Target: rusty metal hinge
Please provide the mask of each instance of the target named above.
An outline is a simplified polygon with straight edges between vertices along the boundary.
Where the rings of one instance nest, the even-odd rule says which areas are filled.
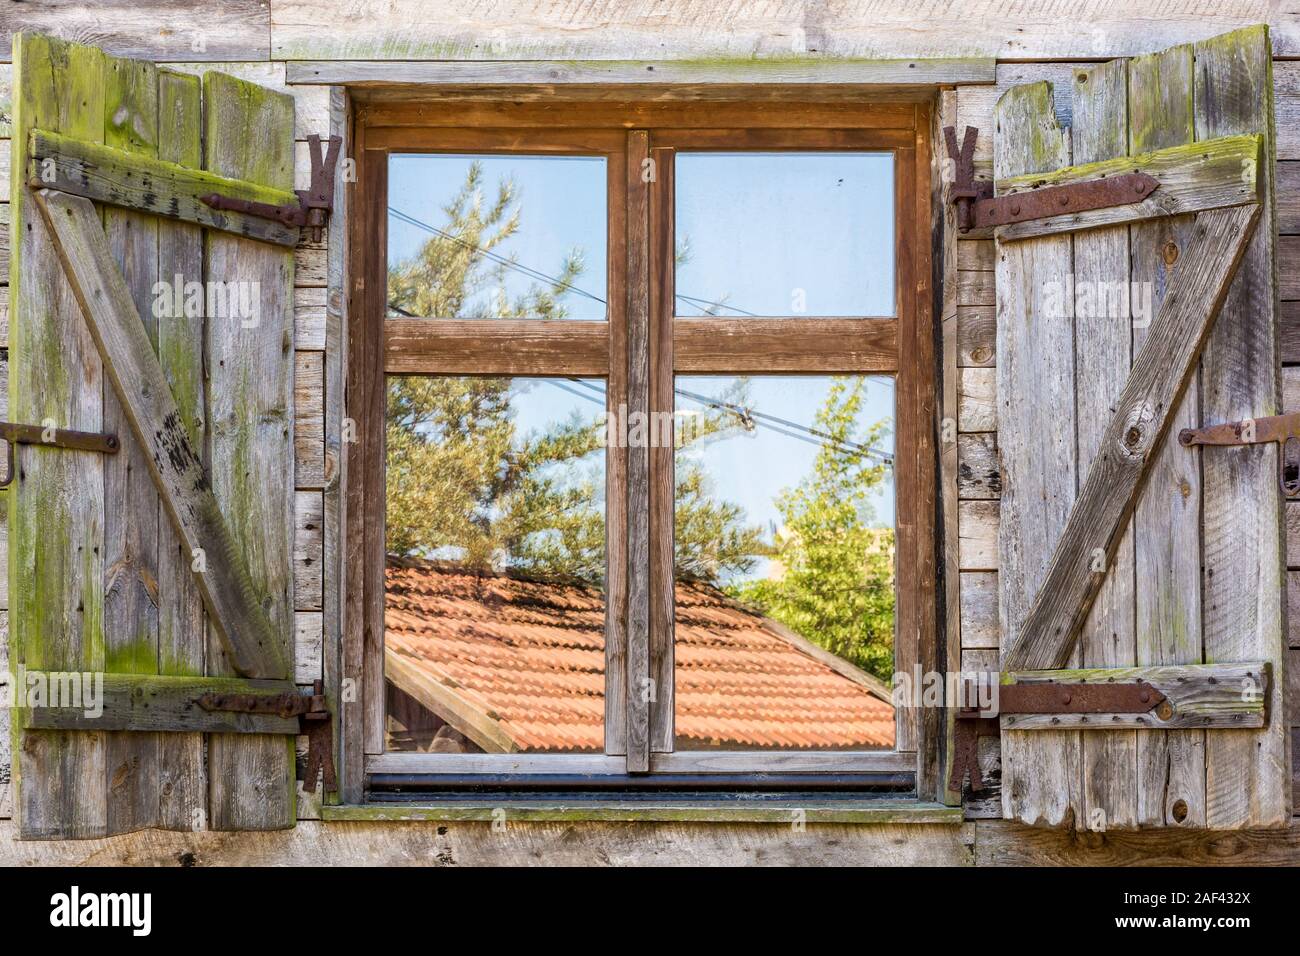
[[[971,792],[981,792],[985,787],[978,764],[978,739],[982,736],[997,736],[1000,732],[999,714],[1141,714],[1155,710],[1163,720],[1172,715],[1163,693],[1147,682],[1082,683],[1050,682],[1001,684],[996,673],[986,676],[994,695],[987,710],[974,706],[957,708],[954,730],[954,753],[949,779],[949,789],[960,792],[964,778],[969,772]],[[975,696],[966,696],[964,700],[974,700]]]
[[[311,229],[312,241],[320,242],[333,206],[335,173],[342,140],[338,135],[329,136],[327,153],[322,154],[320,136],[314,133],[308,137],[311,163],[311,175],[309,189],[295,191],[300,200],[298,205],[277,205],[229,197],[214,193],[201,196],[200,200],[211,208],[238,212],[280,222],[285,226]]]
[[[0,483],[0,488],[8,486],[16,475],[15,460],[15,444],[30,444],[74,450],[90,451],[115,455],[120,449],[120,442],[115,434],[78,431],[0,421],[0,438],[8,442],[6,473]]]
[[[322,776],[326,790],[334,790],[337,786],[336,770],[333,757],[332,721],[321,680],[315,680],[312,694],[285,693],[276,695],[262,695],[231,693],[206,693],[199,698],[198,705],[205,710],[257,714],[269,714],[287,718],[298,717],[300,733],[308,737],[307,763],[304,771],[303,788],[306,792],[315,793],[317,785],[317,777]]]
[[[1004,225],[1134,203],[1146,199],[1159,185],[1159,181],[1146,173],[1137,172],[1086,180],[1055,186],[1046,186],[1004,196],[993,196],[993,184],[986,181],[977,184],[974,178],[973,155],[979,129],[967,126],[961,148],[957,147],[955,128],[944,128],[947,150],[955,165],[955,182],[950,194],[957,208],[957,223],[960,233],[976,228]]]
[[[1292,499],[1300,497],[1300,412],[1244,420],[1179,431],[1179,443],[1185,447],[1201,446],[1234,446],[1273,443],[1279,443],[1279,484],[1285,497]]]

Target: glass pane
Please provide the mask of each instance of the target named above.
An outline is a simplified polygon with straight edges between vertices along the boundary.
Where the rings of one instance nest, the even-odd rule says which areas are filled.
[[[603,750],[604,676],[605,453],[603,444],[604,382],[596,380],[459,377],[389,377],[387,413],[385,666],[388,704],[387,748],[431,752],[598,752]]]
[[[892,153],[679,153],[675,159],[677,316],[892,316],[895,312],[894,277],[894,190]]]
[[[675,717],[677,750],[890,750],[894,743],[894,715],[889,693],[894,669],[894,595],[893,380],[879,377],[680,377],[675,381],[678,436],[675,469]]]
[[[469,319],[518,318],[602,320],[606,319],[607,198],[606,163],[604,157],[562,156],[414,154],[390,156],[388,192],[388,295],[390,315]]]

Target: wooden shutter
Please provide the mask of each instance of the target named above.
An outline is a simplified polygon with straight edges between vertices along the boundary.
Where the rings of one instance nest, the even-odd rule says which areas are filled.
[[[294,825],[294,720],[206,711],[195,703],[204,692],[292,693],[293,335],[293,250],[232,234],[153,213],[178,215],[162,174],[144,179],[129,160],[160,161],[241,181],[262,198],[293,196],[293,99],[216,72],[199,79],[40,35],[14,37],[12,236],[9,417],[15,421],[117,435],[122,449],[115,456],[20,444],[9,499],[10,667],[14,672],[14,811],[24,838],[87,838],[140,829],[270,829]],[[104,673],[105,714],[89,720],[75,708],[25,707],[24,683],[50,672]],[[256,321],[173,308],[180,301],[220,283],[238,283],[256,305]],[[116,197],[101,206],[70,194],[90,185]]]
[[[1002,718],[1003,812],[1007,819],[1088,829],[1177,826],[1223,829],[1285,825],[1289,819],[1289,757],[1282,706],[1284,634],[1282,503],[1276,444],[1197,450],[1178,445],[1181,428],[1276,414],[1280,406],[1274,243],[1271,53],[1266,27],[1258,27],[1136,59],[1115,61],[1075,73],[1072,129],[1058,127],[1049,84],[1011,88],[996,106],[995,176],[1000,194],[1025,173],[1057,179],[1062,168],[1250,133],[1263,137],[1260,157],[1238,161],[1241,177],[1255,180],[1258,207],[1236,206],[1132,221],[1083,215],[1073,230],[1035,236],[1036,228],[1002,228],[996,244],[998,424],[1003,483],[999,544],[1002,671],[1047,670],[1023,680],[1079,679],[1064,667],[1094,669],[1240,663],[1265,670],[1264,726],[1240,730],[1211,719],[1170,730],[1119,722],[1120,730],[1013,729],[1028,726],[1079,726],[1079,722]],[[1123,315],[1078,306],[1100,283],[1133,282]],[[1194,177],[1210,167],[1207,147],[1188,154]],[[1149,326],[1131,311],[1149,292],[1153,318]],[[1175,325],[1188,337],[1186,377],[1180,362]],[[1104,572],[1088,576],[1084,563],[1104,550]],[[1139,476],[1131,498],[1122,501],[1126,473]],[[1151,387],[1135,396],[1133,385],[1142,375]],[[1121,679],[1157,672],[1113,670]],[[1204,335],[1192,329],[1209,307]],[[1065,315],[1051,305],[1064,289]],[[1142,351],[1155,338],[1161,349]]]

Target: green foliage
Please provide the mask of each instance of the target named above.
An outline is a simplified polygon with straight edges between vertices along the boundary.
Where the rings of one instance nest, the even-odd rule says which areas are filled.
[[[893,672],[894,589],[893,574],[894,530],[877,526],[869,498],[886,478],[886,466],[873,460],[863,449],[877,444],[885,433],[887,422],[876,423],[862,436],[855,435],[855,425],[865,397],[865,380],[836,378],[813,427],[829,436],[817,454],[813,470],[798,486],[782,493],[776,503],[784,525],[777,533],[772,555],[781,568],[778,576],[737,584],[729,589],[735,597],[755,607],[841,657],[888,682]]]

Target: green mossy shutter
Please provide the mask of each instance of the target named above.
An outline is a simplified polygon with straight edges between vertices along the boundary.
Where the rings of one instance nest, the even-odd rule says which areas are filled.
[[[45,36],[20,34],[14,38],[9,375],[9,417],[14,421],[117,434],[122,450],[114,456],[19,445],[9,498],[9,668],[13,673],[13,810],[22,838],[92,838],[149,827],[185,830],[282,829],[294,825],[294,740],[286,733],[201,733],[199,719],[158,730],[99,730],[91,720],[75,729],[34,729],[58,720],[29,706],[27,681],[48,672],[187,678],[236,674],[204,602],[203,560],[183,544],[147,456],[158,452],[134,434],[118,388],[107,372],[53,240],[29,166],[30,133],[37,129],[286,191],[293,189],[293,99],[216,72],[200,79]],[[249,613],[265,624],[264,671],[265,687],[292,690],[293,338],[293,250],[107,204],[101,209],[104,238],[140,320],[185,436],[203,466],[229,545],[221,559],[252,585]],[[182,306],[222,282],[254,304],[253,313],[196,314]],[[156,679],[135,688],[137,703],[148,688],[180,686]]]

